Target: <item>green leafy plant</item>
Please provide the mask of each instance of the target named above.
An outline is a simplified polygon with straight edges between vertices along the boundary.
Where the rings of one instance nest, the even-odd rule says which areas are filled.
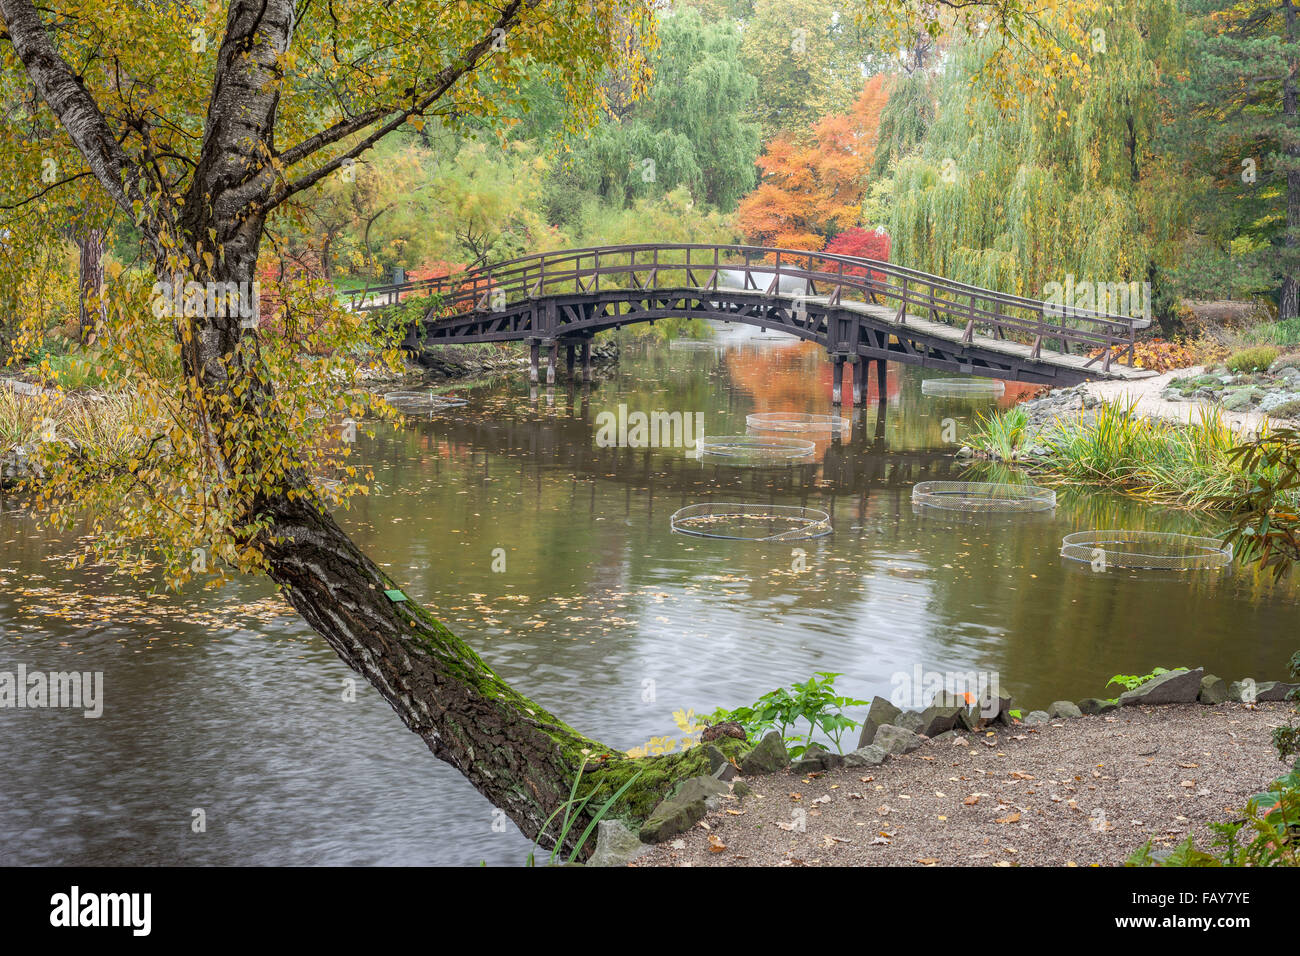
[[[708,717],[710,723],[734,721],[740,724],[752,740],[775,728],[785,740],[791,756],[798,757],[806,751],[819,730],[834,743],[838,751],[842,752],[841,739],[844,733],[859,726],[859,722],[846,717],[843,712],[845,708],[869,705],[867,701],[834,694],[834,681],[841,674],[830,672],[818,672],[807,681],[793,684],[789,689],[779,688],[761,697],[751,706],[728,710],[720,708]],[[806,733],[793,733],[802,721],[807,723]]]
[[[1172,672],[1164,667],[1155,667],[1151,673],[1139,676],[1133,675],[1114,675],[1107,683],[1107,688],[1113,683],[1124,687],[1126,691],[1132,691],[1158,676]],[[1185,667],[1173,668],[1173,671],[1186,671]]]

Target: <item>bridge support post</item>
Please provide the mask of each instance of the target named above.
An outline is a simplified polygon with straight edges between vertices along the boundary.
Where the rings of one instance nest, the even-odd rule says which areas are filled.
[[[865,381],[868,364],[867,360],[863,359],[859,356],[854,356],[851,360],[853,365],[852,376],[852,407],[856,408],[864,403],[865,387]]]
[[[539,383],[539,357],[540,341],[535,339],[529,339],[530,353],[530,384],[535,385]]]
[[[582,383],[587,384],[591,383],[591,340],[588,338],[584,338],[581,344]]]
[[[549,343],[547,359],[547,367],[546,384],[550,386],[555,384],[556,376],[556,368],[558,357],[558,351],[559,345],[557,340],[551,339]]]
[[[845,361],[845,356],[836,354],[832,356],[833,365],[832,374],[832,404],[839,407],[842,403],[842,384]]]

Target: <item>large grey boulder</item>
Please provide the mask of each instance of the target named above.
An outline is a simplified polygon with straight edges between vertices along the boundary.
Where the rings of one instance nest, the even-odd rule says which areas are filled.
[[[899,727],[910,732],[915,733],[919,732],[922,725],[922,718],[920,713],[912,711],[903,711],[891,723],[892,726]]]
[[[1256,699],[1260,701],[1285,701],[1289,692],[1300,685],[1276,681],[1266,681],[1258,683]]]
[[[1196,702],[1201,689],[1201,681],[1204,675],[1203,667],[1190,670],[1181,670],[1171,671],[1153,678],[1135,689],[1121,694],[1119,700],[1120,706],[1141,705],[1159,705]]]
[[[742,773],[747,776],[770,774],[780,772],[789,766],[789,758],[781,734],[776,731],[770,731],[757,746],[740,760],[740,768]]]
[[[844,756],[844,767],[853,768],[881,765],[888,757],[890,753],[878,744],[872,744],[854,751]]]
[[[875,744],[890,754],[900,754],[912,752],[920,747],[923,743],[923,739],[916,734],[895,725],[884,725],[877,731]]]
[[[1023,723],[1026,727],[1036,727],[1048,724],[1052,720],[1051,715],[1044,711],[1036,710],[1024,716]]]
[[[901,713],[900,709],[887,700],[879,696],[874,696],[867,717],[863,724],[858,744],[858,749],[874,743],[874,738],[877,728],[885,724],[893,723],[894,719]]]
[[[656,843],[680,834],[688,830],[704,817],[707,811],[720,805],[722,797],[730,794],[730,787],[710,776],[691,777],[683,782],[675,793],[657,806],[641,828],[639,836],[643,842]]]
[[[1202,679],[1198,699],[1200,703],[1207,705],[1215,705],[1225,703],[1228,698],[1228,687],[1226,681],[1214,675],[1206,675]]]
[[[601,820],[597,825],[597,840],[595,850],[586,862],[588,866],[623,866],[652,849],[642,841],[637,834],[620,821],[614,820]]]
[[[1228,700],[1236,702],[1254,702],[1257,698],[1258,687],[1253,680],[1232,681],[1228,687]]]

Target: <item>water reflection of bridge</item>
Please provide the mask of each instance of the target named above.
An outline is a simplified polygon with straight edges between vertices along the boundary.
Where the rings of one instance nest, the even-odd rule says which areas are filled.
[[[922,480],[955,476],[965,469],[949,451],[890,448],[884,438],[885,406],[872,414],[858,413],[849,437],[822,443],[812,460],[757,466],[740,466],[689,457],[686,449],[672,448],[602,446],[596,440],[597,431],[589,389],[574,386],[550,395],[552,413],[529,419],[518,417],[435,416],[420,428],[454,446],[462,447],[488,471],[498,459],[521,461],[523,473],[563,472],[580,481],[616,482],[643,493],[668,495],[714,493],[725,490],[748,495],[790,495],[813,496],[860,493],[879,487],[903,488]]]

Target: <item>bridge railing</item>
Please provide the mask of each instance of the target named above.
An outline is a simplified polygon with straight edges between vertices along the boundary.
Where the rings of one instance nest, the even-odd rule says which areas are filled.
[[[732,244],[662,244],[646,243],[539,253],[443,277],[358,290],[351,295],[353,309],[383,308],[415,295],[437,295],[440,303],[427,319],[504,310],[510,304],[546,296],[585,295],[612,289],[703,291],[725,289],[825,300],[831,304],[886,307],[897,324],[920,319],[961,326],[966,343],[980,333],[1030,345],[1032,357],[1039,357],[1044,347],[1067,354],[1076,348],[1098,352],[1104,369],[1125,357],[1132,364],[1137,329],[1145,326],[1144,320],[1120,314],[1073,308],[958,282],[888,262],[827,253]]]

